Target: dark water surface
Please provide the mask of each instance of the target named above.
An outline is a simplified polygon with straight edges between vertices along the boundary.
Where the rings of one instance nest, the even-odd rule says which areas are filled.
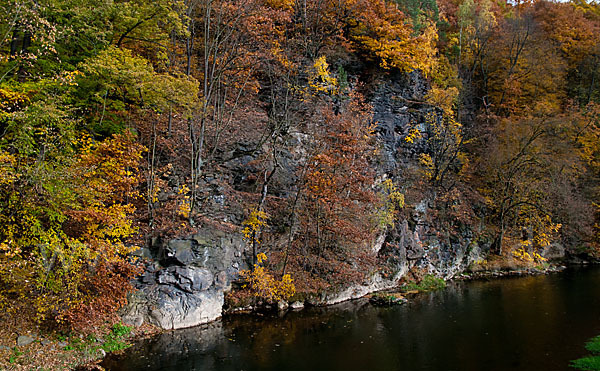
[[[591,337],[600,334],[600,268],[581,268],[544,276],[499,279],[488,281],[450,283],[448,288],[442,291],[417,296],[406,305],[392,308],[375,308],[360,300],[327,308],[314,308],[287,314],[281,318],[274,317],[236,316],[206,326],[170,332],[136,344],[122,355],[109,358],[103,365],[110,370],[207,370],[322,370],[365,371],[390,370],[569,370],[568,361],[586,354],[583,344]]]

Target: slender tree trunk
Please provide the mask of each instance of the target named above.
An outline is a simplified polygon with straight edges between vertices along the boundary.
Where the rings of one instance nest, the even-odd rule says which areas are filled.
[[[293,241],[294,228],[296,216],[296,209],[298,202],[302,189],[299,189],[296,194],[292,207],[291,213],[289,219],[290,227],[290,231],[289,231],[287,243],[284,252],[284,261],[281,275],[282,277],[285,275],[288,262],[290,248]]]
[[[152,130],[151,149],[148,154],[149,170],[147,188],[148,186],[148,198],[147,202],[149,217],[149,226],[153,229],[155,216],[154,213],[155,183],[155,170],[156,148],[157,135],[156,132],[156,120],[154,120],[152,126]]]
[[[590,84],[588,90],[587,96],[586,105],[590,102],[595,84],[596,74],[597,68],[593,68],[592,71],[592,76]],[[599,57],[596,57],[596,62],[598,62]],[[594,63],[597,65],[598,65],[598,63]]]
[[[277,164],[275,163],[271,171],[268,175],[265,169],[263,176],[264,179],[261,194],[261,198],[258,205],[257,210],[258,212],[262,212],[264,208],[264,204],[266,200],[266,197],[268,193],[268,185],[275,172],[277,168]],[[253,263],[251,269],[253,272],[255,264],[257,264],[257,251],[258,247],[256,231],[254,229],[252,235],[252,249]]]

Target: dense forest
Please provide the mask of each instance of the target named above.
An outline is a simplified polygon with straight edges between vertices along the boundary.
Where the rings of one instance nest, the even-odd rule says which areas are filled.
[[[85,329],[113,315],[124,304],[132,280],[144,267],[131,253],[157,239],[188,235],[201,225],[242,234],[253,254],[249,270],[241,272],[257,295],[271,301],[300,292],[316,292],[339,284],[361,281],[378,263],[370,245],[383,233],[396,227],[425,196],[441,232],[451,239],[466,225],[478,225],[480,238],[489,241],[490,254],[541,263],[539,249],[558,241],[573,254],[595,255],[600,250],[598,228],[600,197],[600,4],[583,0],[569,2],[481,0],[3,0],[0,6],[0,308],[5,316],[14,316],[54,328]],[[405,103],[424,112],[424,122],[412,123],[402,135],[404,152],[413,154],[420,165],[404,170],[401,177],[386,174],[372,102],[374,84],[383,78],[414,75],[428,87],[425,99]]]

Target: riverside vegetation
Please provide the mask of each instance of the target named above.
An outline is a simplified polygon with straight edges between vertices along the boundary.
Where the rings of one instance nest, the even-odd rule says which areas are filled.
[[[588,0],[511,2],[498,0],[351,0],[329,1],[273,0],[123,0],[103,2],[84,0],[5,0],[0,5],[0,303],[3,346],[12,349],[16,336],[29,332],[105,335],[120,318],[117,313],[140,282],[158,282],[194,296],[215,293],[213,300],[222,306],[223,294],[263,303],[318,297],[356,285],[369,286],[374,276],[396,282],[408,272],[418,276],[429,273],[447,278],[482,259],[520,266],[543,266],[556,248],[581,261],[599,256],[598,220],[600,161],[600,4]],[[218,273],[183,267],[180,259],[210,260],[197,251],[174,254],[155,246],[194,236],[193,248],[201,246],[200,230],[211,230],[243,241],[244,250],[231,252],[240,261]],[[1,350],[0,366],[23,359],[11,351]],[[426,276],[425,287],[440,285],[436,278]]]
[[[600,370],[600,336],[596,336],[586,343],[585,347],[591,354],[591,355],[572,361],[570,366],[580,370]]]

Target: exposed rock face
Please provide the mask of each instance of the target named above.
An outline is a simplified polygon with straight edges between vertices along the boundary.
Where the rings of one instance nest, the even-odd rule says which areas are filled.
[[[240,235],[234,232],[224,232],[206,227],[195,235],[166,241],[153,241],[150,250],[140,252],[140,256],[152,256],[153,262],[138,282],[139,291],[130,297],[130,303],[122,314],[125,322],[139,325],[145,320],[166,329],[188,327],[208,322],[220,317],[225,295],[239,270],[247,268],[248,257],[245,244]],[[472,262],[481,258],[489,248],[489,243],[476,236],[469,226],[463,226],[452,236],[441,229],[432,216],[435,195],[426,194],[414,205],[407,207],[406,218],[372,243],[373,249],[380,257],[381,269],[366,282],[308,299],[312,305],[332,304],[360,297],[372,292],[394,287],[411,268],[416,267],[445,278],[450,278],[466,269]],[[408,144],[404,139],[411,128],[418,128],[426,138],[425,116],[436,111],[423,101],[429,88],[427,81],[416,71],[409,74],[396,74],[374,81],[370,100],[373,106],[382,159],[375,164],[377,174],[394,180],[399,184],[405,184],[407,174],[419,168],[419,155],[429,150],[425,140]],[[293,189],[298,159],[303,157],[305,139],[301,134],[291,135],[289,152],[283,152],[281,162],[282,170],[277,172],[276,186],[271,187],[269,191],[282,197],[290,196],[284,189]],[[251,191],[244,179],[254,159],[248,154],[225,162],[224,168],[236,189]],[[210,197],[216,207],[223,202],[224,196],[217,189]],[[224,215],[225,220],[238,220],[240,215]],[[292,303],[292,308],[300,308],[304,303]],[[548,250],[548,255],[557,256],[560,252]],[[240,152],[247,153],[247,149],[241,147]]]
[[[441,227],[431,214],[436,194],[424,193],[421,199],[413,206],[409,216],[388,233],[381,255],[386,257],[387,264],[397,278],[415,266],[447,279],[465,270],[472,262],[480,259],[489,250],[490,242],[476,237],[470,226],[460,226],[453,236]],[[377,123],[377,131],[382,147],[384,163],[376,170],[381,174],[394,180],[399,184],[407,183],[407,175],[419,168],[419,155],[429,151],[426,140],[418,140],[408,144],[404,139],[412,128],[419,130],[422,138],[428,138],[425,115],[435,113],[434,109],[424,102],[429,87],[427,81],[416,71],[406,75],[398,74],[377,82],[371,99],[374,111],[374,119]]]
[[[125,323],[140,325],[146,321],[166,329],[174,329],[194,326],[220,318],[224,301],[224,293],[230,289],[232,280],[236,278],[238,270],[246,268],[244,255],[245,245],[240,236],[234,233],[228,233],[213,229],[204,229],[189,238],[171,240],[164,244],[156,240],[151,251],[155,257],[154,264],[150,265],[137,283],[139,290],[130,296],[128,306],[124,308],[122,316]]]
[[[372,276],[368,284],[358,285],[353,285],[346,288],[339,292],[329,293],[325,294],[318,298],[311,300],[311,304],[316,305],[330,305],[362,297],[370,293],[392,288],[398,285],[398,280],[408,271],[406,270],[400,270],[395,272],[395,274],[391,279],[384,278],[381,274],[377,273]]]
[[[432,111],[429,105],[422,103],[429,88],[427,81],[416,71],[408,74],[395,74],[388,79],[382,80],[376,83],[371,99],[374,115],[373,119],[377,124],[378,139],[383,145],[383,163],[379,165],[378,171],[382,171],[391,175],[401,175],[404,167],[411,166],[416,166],[415,160],[416,154],[426,152],[427,149],[418,143],[409,146],[403,140],[408,133],[411,125],[415,125],[421,132],[425,131],[424,118],[426,114]]]
[[[555,260],[560,260],[565,258],[566,256],[566,252],[564,246],[558,243],[552,243],[545,247],[541,254],[544,258],[550,261]]]

